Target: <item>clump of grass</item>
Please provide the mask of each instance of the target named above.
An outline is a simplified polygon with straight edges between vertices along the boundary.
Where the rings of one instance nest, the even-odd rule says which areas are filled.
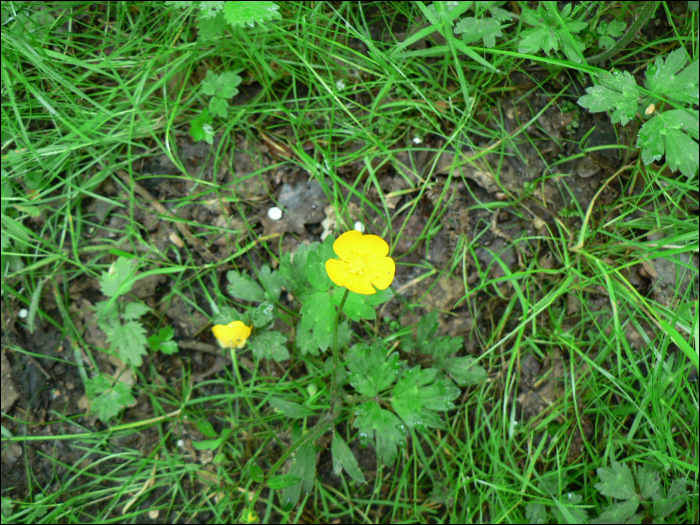
[[[632,160],[600,181],[588,208],[576,201],[578,179],[555,168],[582,158],[574,138],[550,137],[541,126],[549,108],[569,108],[582,93],[588,67],[517,52],[522,25],[516,15],[492,48],[473,48],[494,70],[456,50],[438,55],[430,50],[445,44],[431,32],[397,58],[395,47],[430,24],[418,4],[284,4],[281,21],[208,41],[196,40],[192,14],[153,4],[56,4],[23,7],[31,15],[45,13],[39,28],[16,21],[3,25],[3,311],[31,310],[33,323],[17,322],[29,341],[38,326],[52,326],[65,344],[66,354],[36,352],[19,338],[8,339],[9,355],[69,367],[85,385],[106,350],[89,344],[75,305],[90,294],[77,283],[94,282],[125,252],[138,259],[142,271],[174,268],[144,325],[153,333],[167,325],[167,305],[182,301],[195,321],[212,317],[214,307],[231,301],[220,288],[220,270],[274,260],[281,251],[257,226],[263,204],[219,185],[213,173],[236,170],[231,151],[242,138],[259,144],[262,131],[290,154],[251,176],[267,176],[282,164],[305,170],[324,187],[343,229],[351,227],[351,208],[395,249],[410,234],[413,246],[394,258],[407,276],[394,320],[423,304],[411,294],[416,282],[454,276],[466,289],[457,306],[475,321],[468,337],[489,380],[464,390],[444,432],[414,432],[395,465],[363,464],[368,485],[322,475],[293,511],[283,511],[273,491],[263,493],[258,509],[261,521],[503,521],[594,519],[626,500],[595,486],[617,462],[634,472],[658,471],[659,500],[683,500],[662,519],[697,522],[698,399],[691,359],[697,360],[697,181]],[[134,371],[135,405],[103,426],[80,411],[9,415],[3,427],[3,451],[20,444],[17,475],[3,485],[3,517],[15,522],[100,521],[115,519],[222,522],[237,519],[247,503],[251,463],[271,464],[289,442],[288,419],[267,405],[271,394],[295,403],[308,401],[310,389],[323,385],[325,358],[295,353],[284,368],[243,359],[195,379],[185,349],[181,342],[180,358],[156,356]],[[196,173],[182,162],[181,152],[192,122],[210,102],[199,86],[208,72],[241,71],[240,96],[231,100],[228,119],[214,121],[217,139]],[[229,203],[240,234],[226,241],[227,257],[205,262],[197,243],[186,238],[180,251],[160,241],[154,233],[183,225],[208,250],[229,228],[181,218],[179,212],[211,201]],[[610,65],[635,73],[654,57],[691,40],[697,15],[674,13],[662,6],[673,27],[668,34],[645,33]],[[160,178],[190,190],[164,199],[165,212],[154,209],[136,189],[155,178],[140,168],[159,154],[175,167]],[[462,202],[474,221],[452,236],[447,264],[437,266],[426,254],[458,217],[450,212]],[[533,228],[517,242],[516,265],[505,264],[510,241],[498,235],[494,213],[504,211]],[[543,168],[517,191],[505,185],[510,159],[541,160]],[[540,191],[549,180],[567,206],[548,214]],[[497,194],[485,192],[467,173],[474,166],[501,185]],[[527,384],[522,362],[534,358],[541,365],[536,384]],[[543,408],[524,418],[523,403],[527,394],[541,396]],[[441,155],[468,151],[468,161],[457,155],[452,169],[437,173]],[[635,513],[657,518],[660,505],[647,498]],[[387,188],[383,174],[403,179],[400,191]],[[395,325],[390,342],[408,334],[410,327]],[[622,19],[629,5],[612,3],[609,9]],[[504,241],[487,258],[486,239]],[[143,221],[153,215],[161,224],[145,232]],[[353,438],[352,413],[346,414],[344,432]],[[528,111],[508,118],[508,105]],[[318,471],[330,460],[322,448]]]

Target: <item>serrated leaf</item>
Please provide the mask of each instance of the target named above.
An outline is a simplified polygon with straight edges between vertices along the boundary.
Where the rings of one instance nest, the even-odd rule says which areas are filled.
[[[585,509],[578,505],[576,505],[582,501],[582,496],[573,492],[569,492],[561,495],[561,500],[555,498],[554,500],[557,507],[556,523],[561,523],[576,524],[587,523],[587,514]]]
[[[615,109],[611,116],[612,123],[620,122],[623,126],[636,115],[640,94],[639,89],[633,77],[626,71],[621,73],[617,71],[613,73],[607,73],[599,79],[599,83],[586,89],[587,94],[578,100],[578,104],[594,113]]]
[[[223,7],[224,3],[223,1],[209,0],[198,2],[198,6],[202,15],[209,18],[214,17],[221,14]]]
[[[98,280],[102,291],[107,297],[115,297],[128,293],[133,285],[133,281],[131,278],[135,275],[136,271],[131,260],[120,256],[110,267],[108,271],[103,273]]]
[[[538,525],[547,523],[547,515],[546,508],[544,505],[537,503],[531,502],[526,504],[525,509],[527,522],[532,525],[536,524]]]
[[[660,477],[658,469],[654,466],[649,464],[646,464],[637,470],[635,477],[640,490],[641,497],[647,500],[658,499],[661,489]]]
[[[271,406],[277,410],[281,411],[286,416],[294,419],[312,416],[316,413],[306,406],[279,398],[274,397],[269,400]]]
[[[499,7],[493,6],[493,2],[492,5],[488,10],[493,17],[498,21],[503,22],[512,20],[512,13],[506,10]]]
[[[110,326],[119,324],[119,310],[116,301],[98,301],[93,308],[98,316],[98,325],[103,331],[108,332]]]
[[[215,96],[217,93],[217,85],[218,75],[211,70],[208,70],[204,79],[201,81],[202,91],[205,95],[211,96]]]
[[[227,118],[228,114],[227,110],[228,106],[228,102],[224,99],[217,97],[211,97],[209,104],[209,110],[213,116],[223,118]]]
[[[88,390],[92,390],[93,395],[97,391],[102,391],[101,394],[92,400],[92,408],[96,410],[101,421],[106,422],[111,418],[118,414],[124,407],[135,403],[135,399],[131,394],[131,390],[130,386],[118,381],[111,385],[111,382],[103,376],[97,376],[90,386]],[[106,384],[107,388],[104,388]]]
[[[639,500],[629,500],[623,502],[612,504],[606,507],[597,519],[591,521],[591,523],[609,524],[628,523],[628,519],[634,515],[639,505]]]
[[[612,48],[616,43],[614,39],[609,36],[604,36],[600,37],[598,42],[600,47],[607,50],[608,49]]]
[[[681,73],[677,74],[689,60],[685,49],[681,47],[670,53],[665,59],[657,57],[653,65],[648,66],[646,73],[646,87],[656,95],[670,98],[685,103],[697,104],[700,98],[699,85],[699,76],[698,59]]]
[[[426,347],[430,338],[437,333],[439,327],[438,320],[438,311],[435,310],[422,318],[418,323],[416,335],[416,342],[419,348],[422,348]]]
[[[377,306],[384,303],[389,300],[395,295],[391,288],[387,288],[384,290],[377,290],[375,294],[363,296],[366,304],[373,306]]]
[[[299,296],[307,287],[308,280],[305,273],[307,258],[310,248],[305,244],[300,244],[293,256],[290,252],[285,252],[280,261],[279,271],[281,285],[283,286],[295,296]]]
[[[645,165],[658,160],[665,154],[669,168],[673,171],[679,168],[684,175],[691,177],[697,172],[700,161],[698,146],[686,133],[696,138],[698,137],[699,122],[697,113],[693,114],[686,110],[670,110],[656,115],[643,125],[638,134],[637,147],[642,147],[642,159]]]
[[[464,356],[462,357],[455,357],[446,359],[443,368],[445,372],[449,374],[456,383],[461,386],[470,386],[478,384],[486,380],[488,376],[488,372],[480,365],[474,364],[475,358],[472,356]]]
[[[263,300],[265,296],[263,288],[254,280],[249,276],[234,270],[232,270],[227,273],[227,278],[230,284],[228,288],[229,293],[234,297],[243,300],[258,302]]]
[[[654,502],[653,507],[653,515],[655,520],[660,520],[677,511],[687,500],[686,482],[682,479],[675,479],[672,483],[668,493],[665,498]]]
[[[259,277],[261,284],[265,290],[274,301],[278,300],[281,293],[281,277],[277,271],[272,271],[268,265],[263,265]]]
[[[140,301],[135,301],[128,303],[124,306],[124,310],[122,314],[122,318],[126,320],[132,320],[137,319],[150,311],[150,308],[144,303]]]
[[[86,393],[87,397],[91,399],[96,397],[100,394],[112,388],[112,381],[107,377],[101,374],[100,374],[88,379],[85,383]]]
[[[349,317],[354,321],[360,321],[361,319],[372,320],[376,319],[376,310],[371,306],[367,304],[366,297],[372,297],[355,293],[350,291],[344,304],[343,309],[343,313]],[[334,286],[331,298],[333,304],[337,307],[339,306],[346,289],[343,287]]]
[[[517,50],[522,53],[533,54],[543,50],[548,56],[552,50],[557,51],[561,48],[569,60],[576,62],[581,62],[580,51],[584,50],[585,46],[578,36],[573,34],[580,32],[588,25],[584,22],[569,19],[572,4],[567,4],[558,16],[552,16],[551,11],[555,13],[556,8],[542,1],[537,10],[523,9],[522,20],[535,28],[521,31],[521,40]]]
[[[394,353],[387,357],[387,351],[381,340],[377,340],[370,349],[366,344],[354,345],[348,352],[349,382],[358,392],[369,397],[374,397],[391,386],[398,376],[401,368],[398,354]]]
[[[615,37],[621,37],[626,27],[626,23],[622,21],[612,20],[614,21],[610,21],[606,29],[606,34]]]
[[[236,87],[242,82],[242,78],[233,71],[228,71],[218,74],[208,69],[206,78],[202,82],[202,89],[205,94],[220,99],[225,103],[225,107],[229,107],[225,99],[233,98],[239,91]]]
[[[194,141],[199,141],[203,140],[210,144],[213,144],[214,132],[212,125],[213,120],[208,109],[204,109],[201,114],[190,122],[190,135]]]
[[[289,359],[290,355],[284,344],[288,340],[285,336],[276,331],[265,331],[248,338],[248,344],[252,351],[254,356],[259,359],[262,358],[270,359],[271,358],[279,362]]]
[[[164,2],[166,6],[171,6],[175,8],[183,9],[188,8],[193,6],[194,2],[192,1],[173,1],[169,0]]]
[[[359,467],[357,460],[351,450],[346,443],[340,436],[338,432],[334,432],[332,443],[333,470],[336,475],[340,475],[341,471],[344,469],[352,479],[359,483],[366,483],[364,476]]]
[[[417,366],[405,372],[393,389],[391,403],[395,411],[408,426],[412,428],[424,429],[425,427],[440,428],[445,428],[444,424],[436,411],[443,411],[455,408],[453,401],[460,395],[460,390],[447,378],[435,380],[438,370],[432,368],[426,369]]]
[[[176,342],[172,340],[174,333],[174,329],[170,326],[164,326],[158,333],[147,338],[148,345],[152,351],[160,351],[166,354],[171,355],[178,351],[178,346]]]
[[[212,325],[226,325],[233,321],[238,320],[242,320],[246,324],[250,324],[243,314],[243,316],[236,309],[232,307],[227,306],[221,308],[221,310],[212,317]]]
[[[445,358],[449,355],[453,354],[462,349],[463,345],[463,339],[459,337],[442,336],[433,339],[432,341],[428,342],[423,346],[421,351],[424,353],[433,355],[437,359],[441,360]]]
[[[229,28],[224,18],[223,9],[201,9],[203,4],[212,4],[212,2],[200,2],[200,11],[197,16],[197,20],[198,40],[208,40],[220,37],[226,33]],[[214,2],[219,3],[223,6],[223,2]]]
[[[254,327],[259,328],[264,326],[274,320],[275,316],[275,308],[273,304],[267,301],[263,301],[260,305],[250,312],[250,317]]]
[[[280,495],[283,508],[288,509],[294,506],[298,502],[301,490],[308,494],[312,491],[315,478],[316,468],[316,454],[314,446],[310,443],[300,447],[296,452],[291,462],[291,467],[289,471],[289,475],[300,480],[302,482],[286,486]]]
[[[336,311],[332,304],[330,296],[327,292],[315,292],[304,297],[303,304],[300,312],[302,316],[301,326],[307,330],[311,330],[315,339],[322,343],[327,340],[325,346],[321,345],[320,349],[325,350],[330,343],[335,319]]]
[[[418,347],[413,336],[409,334],[405,334],[407,335],[402,336],[400,342],[401,340],[401,348],[404,352],[409,353],[413,351],[418,349]]]
[[[145,348],[148,342],[145,336],[145,330],[141,324],[135,321],[129,321],[122,325],[112,325],[110,330],[107,332],[107,340],[111,346],[119,351],[119,355],[123,362],[137,366],[141,366],[142,362],[142,356],[146,354]]]
[[[153,350],[156,350],[159,343],[170,340],[174,337],[174,329],[169,325],[160,329],[158,333],[151,336],[148,339],[149,344]]]
[[[466,17],[459,21],[454,28],[454,34],[462,34],[462,38],[465,44],[481,39],[485,47],[490,48],[495,47],[495,38],[503,36],[501,30],[502,26],[498,21],[492,18],[483,18],[479,19],[472,17]]]
[[[368,440],[376,437],[375,451],[378,459],[386,465],[392,465],[397,455],[397,445],[405,446],[405,436],[404,426],[399,418],[387,410],[383,409],[374,401],[369,401],[358,406],[355,415],[354,427],[358,428],[361,440]]]
[[[247,27],[254,27],[255,23],[261,24],[274,19],[281,19],[280,13],[278,12],[279,6],[273,2],[269,1],[238,1],[236,2],[227,2],[224,6],[224,16],[227,22],[232,26]]]
[[[306,260],[305,274],[308,280],[315,289],[321,291],[325,291],[329,289],[333,283],[327,273],[325,267],[325,263],[329,258],[337,258],[332,247],[334,239],[330,234],[324,241],[323,244],[313,243],[310,247]]]
[[[324,351],[330,347],[332,343],[332,332],[320,334],[319,337],[315,337],[311,330],[303,328],[301,321],[297,326],[296,338],[295,342],[298,349],[305,355],[308,353],[315,356],[319,356],[319,350]],[[346,347],[350,342],[352,333],[347,321],[339,323],[338,332],[338,343],[340,348]]]
[[[602,482],[595,484],[596,488],[602,495],[626,500],[628,499],[637,498],[636,490],[632,473],[629,467],[613,460],[610,467],[602,467],[596,470]]]

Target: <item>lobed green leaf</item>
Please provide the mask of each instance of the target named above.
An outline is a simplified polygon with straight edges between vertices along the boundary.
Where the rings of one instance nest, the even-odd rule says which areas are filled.
[[[394,353],[388,356],[386,348],[381,340],[377,340],[371,348],[364,344],[354,345],[348,352],[349,383],[360,393],[369,397],[374,397],[391,386],[399,375],[401,368],[398,354]]]
[[[227,273],[227,279],[229,282],[228,290],[230,295],[238,299],[258,302],[263,300],[265,296],[265,293],[262,287],[254,280],[249,276],[234,270],[232,270]]]
[[[375,449],[378,461],[382,462],[386,465],[390,465],[394,462],[397,452],[397,447],[405,445],[405,427],[399,418],[387,410],[380,408],[376,401],[369,401],[358,406],[355,413],[356,417],[353,425],[358,428],[361,440],[366,441],[376,437]]]
[[[439,370],[432,368],[424,369],[417,366],[404,372],[394,388],[391,403],[396,412],[410,428],[424,429],[425,427],[446,428],[436,411],[452,410],[455,406],[453,402],[460,394],[460,390],[447,378],[435,380]]]

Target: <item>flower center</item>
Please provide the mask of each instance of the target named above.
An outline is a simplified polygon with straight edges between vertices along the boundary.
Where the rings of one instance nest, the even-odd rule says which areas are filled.
[[[367,262],[364,257],[358,254],[354,257],[352,257],[350,261],[348,261],[350,267],[350,271],[354,274],[361,279],[365,277],[366,271]]]

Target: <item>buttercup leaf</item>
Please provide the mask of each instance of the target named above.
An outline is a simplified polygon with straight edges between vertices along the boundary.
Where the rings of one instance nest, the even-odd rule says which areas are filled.
[[[385,347],[379,339],[369,348],[364,344],[355,345],[348,352],[349,381],[358,392],[370,397],[374,397],[391,386],[398,376],[401,366],[398,360],[398,354],[393,353],[387,358]]]
[[[359,467],[357,460],[348,446],[336,431],[333,435],[332,445],[333,465],[333,470],[336,475],[339,475],[343,469],[349,474],[352,479],[359,483],[366,483],[364,476]]]
[[[405,431],[400,419],[390,411],[380,408],[376,401],[370,401],[360,405],[356,411],[354,426],[359,429],[360,439],[366,441],[376,436],[376,443],[375,448],[378,459],[390,466],[396,458],[397,446],[405,444]]]
[[[653,66],[648,67],[646,73],[646,87],[656,95],[671,98],[683,103],[697,104],[700,97],[699,92],[699,75],[698,60],[694,61],[682,73],[678,74],[688,61],[686,50],[681,47],[670,53],[665,60],[661,57],[657,57]]]
[[[607,73],[600,79],[598,84],[586,89],[587,94],[579,99],[578,104],[592,112],[600,112],[614,109],[611,118],[612,123],[620,122],[623,126],[636,115],[640,91],[633,77],[626,71],[622,73],[616,71],[612,73]]]
[[[595,484],[596,489],[603,495],[613,497],[619,499],[630,499],[636,497],[636,493],[634,481],[630,468],[616,461],[612,461],[611,467],[602,467],[596,470],[602,482]]]
[[[438,370],[431,368],[421,370],[419,365],[405,372],[394,388],[391,403],[395,411],[409,427],[424,429],[425,427],[444,428],[444,424],[436,411],[442,411],[454,408],[454,400],[460,395],[460,390],[447,378],[435,380]]]
[[[289,358],[289,352],[284,345],[288,339],[283,335],[276,331],[265,331],[258,334],[250,339],[250,347],[253,353],[256,358],[271,358],[277,361],[283,361]]]
[[[227,273],[227,278],[230,284],[228,290],[232,296],[242,300],[246,300],[258,302],[263,300],[265,295],[263,288],[254,280],[249,276],[236,271],[232,270]]]

